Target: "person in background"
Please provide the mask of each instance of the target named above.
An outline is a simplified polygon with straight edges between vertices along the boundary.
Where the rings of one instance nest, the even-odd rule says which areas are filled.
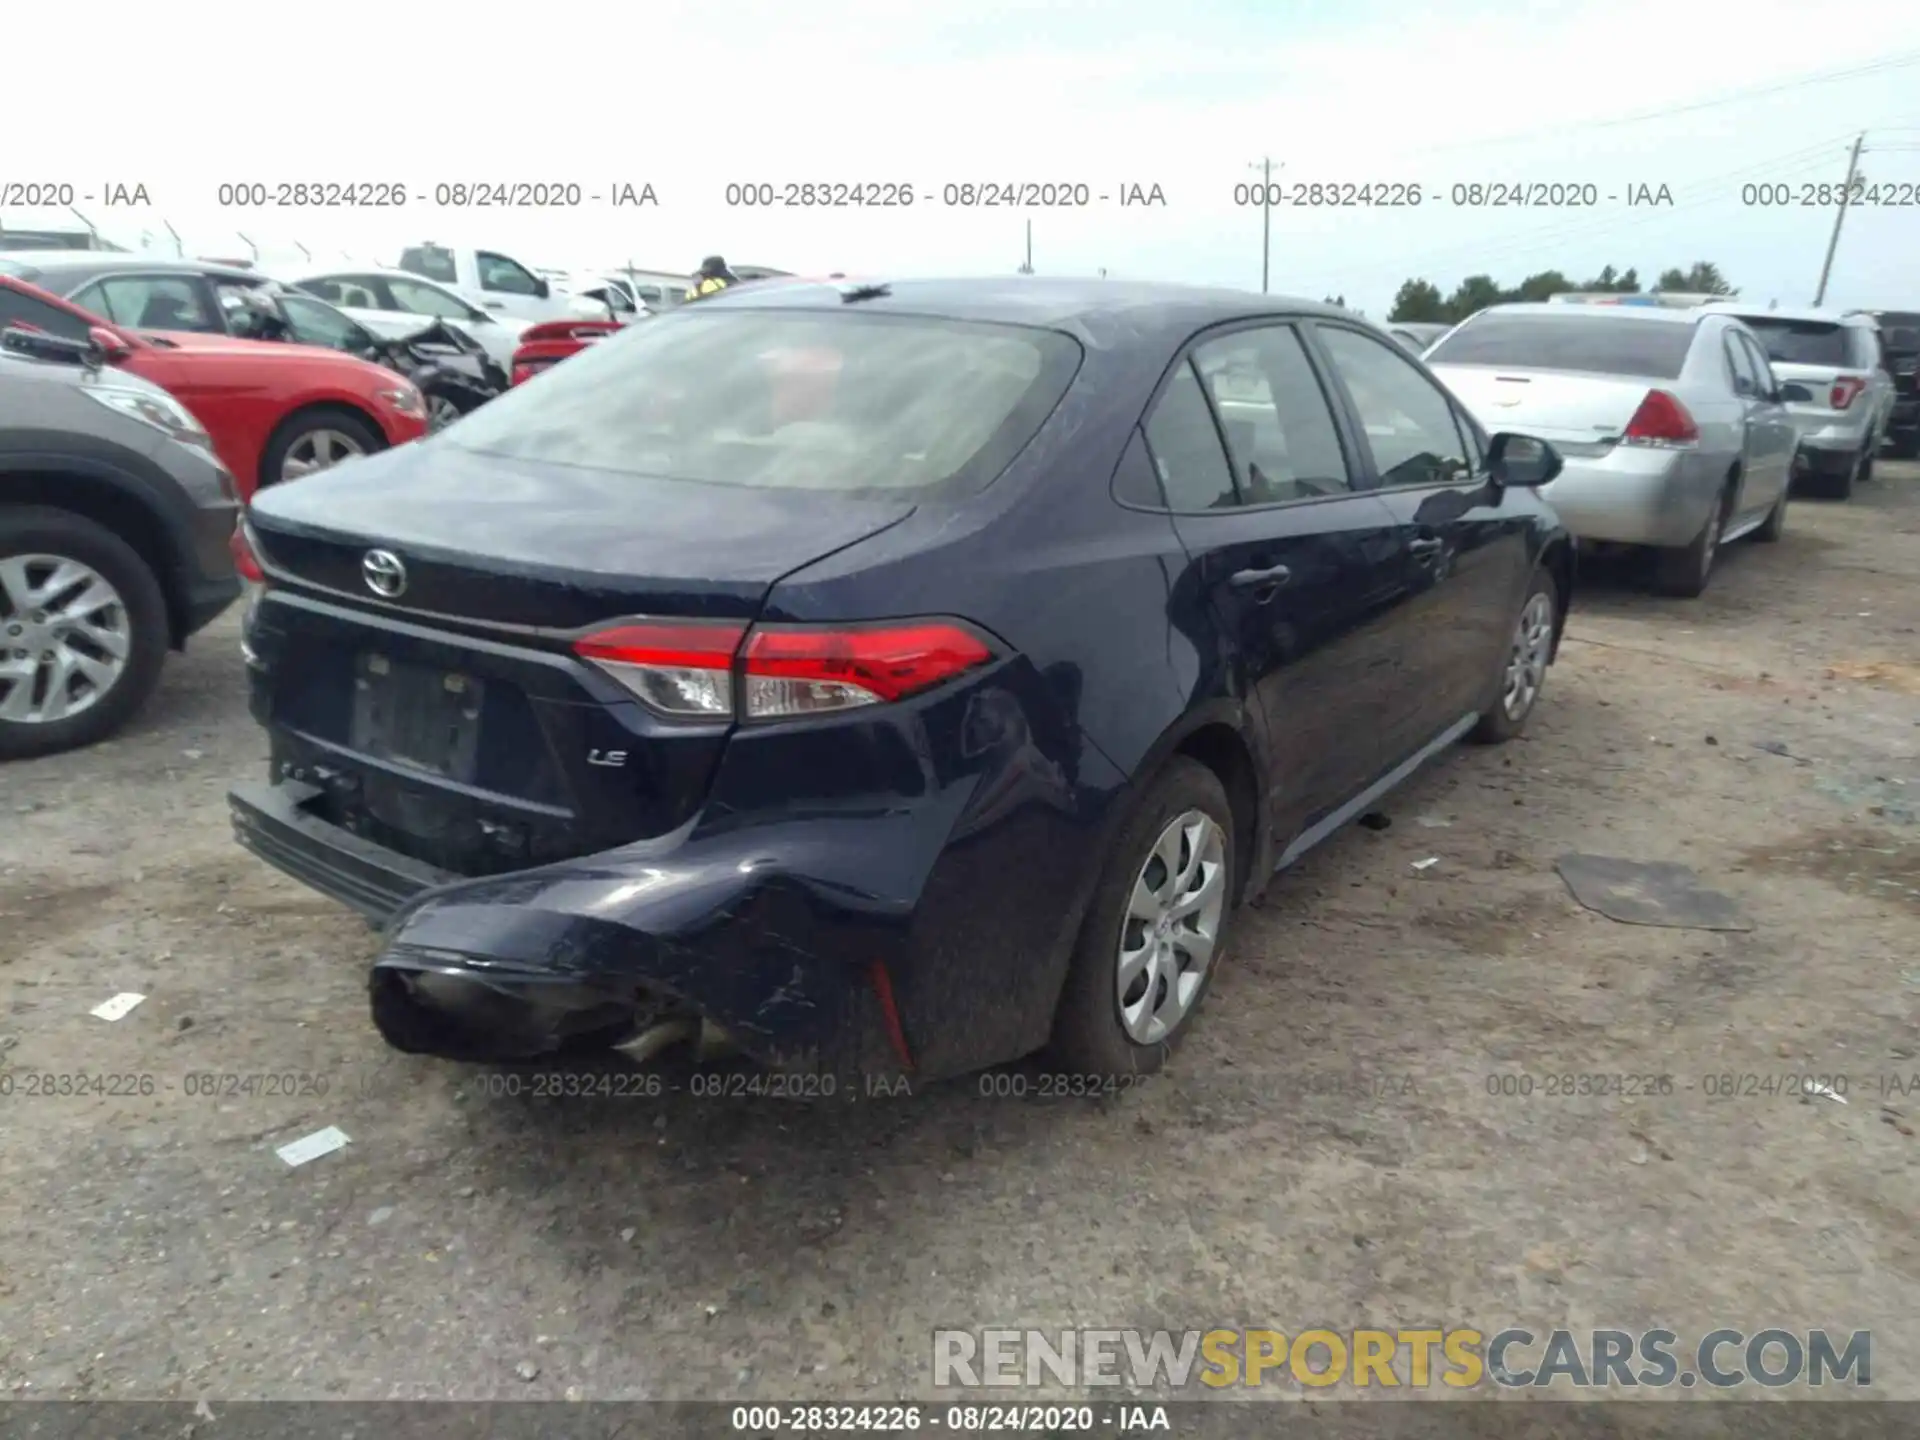
[[[737,278],[721,256],[715,255],[704,259],[694,278],[694,284],[687,290],[685,299],[690,302],[718,292],[737,282]]]

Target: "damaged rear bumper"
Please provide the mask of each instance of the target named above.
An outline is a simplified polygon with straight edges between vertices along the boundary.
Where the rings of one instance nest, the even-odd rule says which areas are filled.
[[[818,830],[791,835],[792,849],[764,826],[689,842],[685,832],[569,862],[477,880],[451,875],[363,838],[309,811],[318,787],[291,783],[238,785],[228,795],[236,839],[254,855],[384,927],[383,946],[369,977],[372,1015],[387,1042],[402,1050],[476,1062],[534,1058],[578,1046],[618,1044],[676,1018],[723,1029],[730,1043],[760,1062],[786,1071],[899,1074],[915,1068],[894,1003],[889,959],[900,950],[909,909],[869,891],[830,890],[813,877],[841,868],[824,859]]]

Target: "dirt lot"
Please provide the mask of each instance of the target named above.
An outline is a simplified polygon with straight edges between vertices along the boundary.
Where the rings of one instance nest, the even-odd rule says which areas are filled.
[[[486,1075],[387,1053],[363,1010],[367,928],[248,857],[229,840],[224,789],[261,771],[262,741],[245,715],[231,618],[172,666],[150,715],[115,744],[0,771],[0,1090],[0,1316],[0,1393],[79,1397],[842,1397],[931,1393],[929,1329],[939,1325],[1134,1326],[1664,1325],[1691,1339],[1715,1327],[1872,1327],[1877,1394],[1920,1398],[1920,1055],[1920,468],[1890,466],[1850,504],[1796,503],[1779,546],[1737,545],[1704,601],[1654,600],[1616,576],[1592,576],[1527,741],[1448,757],[1389,804],[1390,827],[1339,835],[1247,911],[1200,1026],[1162,1079],[1110,1102],[992,1098],[972,1079],[887,1101],[533,1100],[489,1093]],[[1621,926],[1577,906],[1553,869],[1569,849],[1689,864],[1751,917],[1750,934]],[[321,1076],[326,1096],[188,1095],[195,1072]],[[1546,1076],[1671,1075],[1671,1095],[1549,1097]],[[149,1096],[30,1095],[27,1075],[152,1075]],[[352,1136],[345,1150],[290,1170],[273,1147],[330,1123]],[[1842,1075],[1850,1103],[1769,1093],[1764,1076]],[[87,1013],[119,990],[150,997],[116,1024]],[[1491,1095],[1488,1076],[1533,1077],[1533,1095]],[[1721,1098],[1716,1077],[1746,1075],[1758,1093]]]

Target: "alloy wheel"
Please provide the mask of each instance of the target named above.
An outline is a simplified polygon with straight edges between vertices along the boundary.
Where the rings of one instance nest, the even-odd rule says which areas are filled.
[[[428,398],[429,431],[436,432],[460,418],[462,412],[452,400],[442,395],[433,395]]]
[[[281,480],[291,480],[315,473],[347,459],[363,455],[365,450],[356,438],[339,430],[323,428],[310,431],[299,437],[289,449],[282,466]]]
[[[1535,592],[1529,599],[1516,623],[1502,698],[1502,708],[1509,720],[1518,721],[1529,712],[1542,687],[1551,650],[1554,616],[1552,603],[1545,594]]]
[[[126,669],[132,650],[131,624],[124,601],[113,585],[92,568],[72,558],[48,554],[25,554],[0,558],[0,720],[32,725],[64,720],[90,709],[112,689]]]
[[[1135,880],[1118,947],[1116,980],[1119,1011],[1126,1034],[1133,1042],[1148,1046],[1166,1041],[1190,1012],[1199,995],[1216,946],[1227,894],[1225,833],[1211,817],[1196,808],[1180,815],[1163,828]]]

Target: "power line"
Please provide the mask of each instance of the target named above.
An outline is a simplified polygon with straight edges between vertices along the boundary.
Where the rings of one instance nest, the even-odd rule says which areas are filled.
[[[1436,154],[1532,141],[1558,134],[1618,128],[1739,104],[1796,89],[1863,77],[1920,64],[1920,51],[1913,51],[1852,67],[1806,75],[1790,80],[1736,90],[1715,98],[1604,119],[1578,121],[1506,136],[1417,148],[1398,152],[1407,155]]]

